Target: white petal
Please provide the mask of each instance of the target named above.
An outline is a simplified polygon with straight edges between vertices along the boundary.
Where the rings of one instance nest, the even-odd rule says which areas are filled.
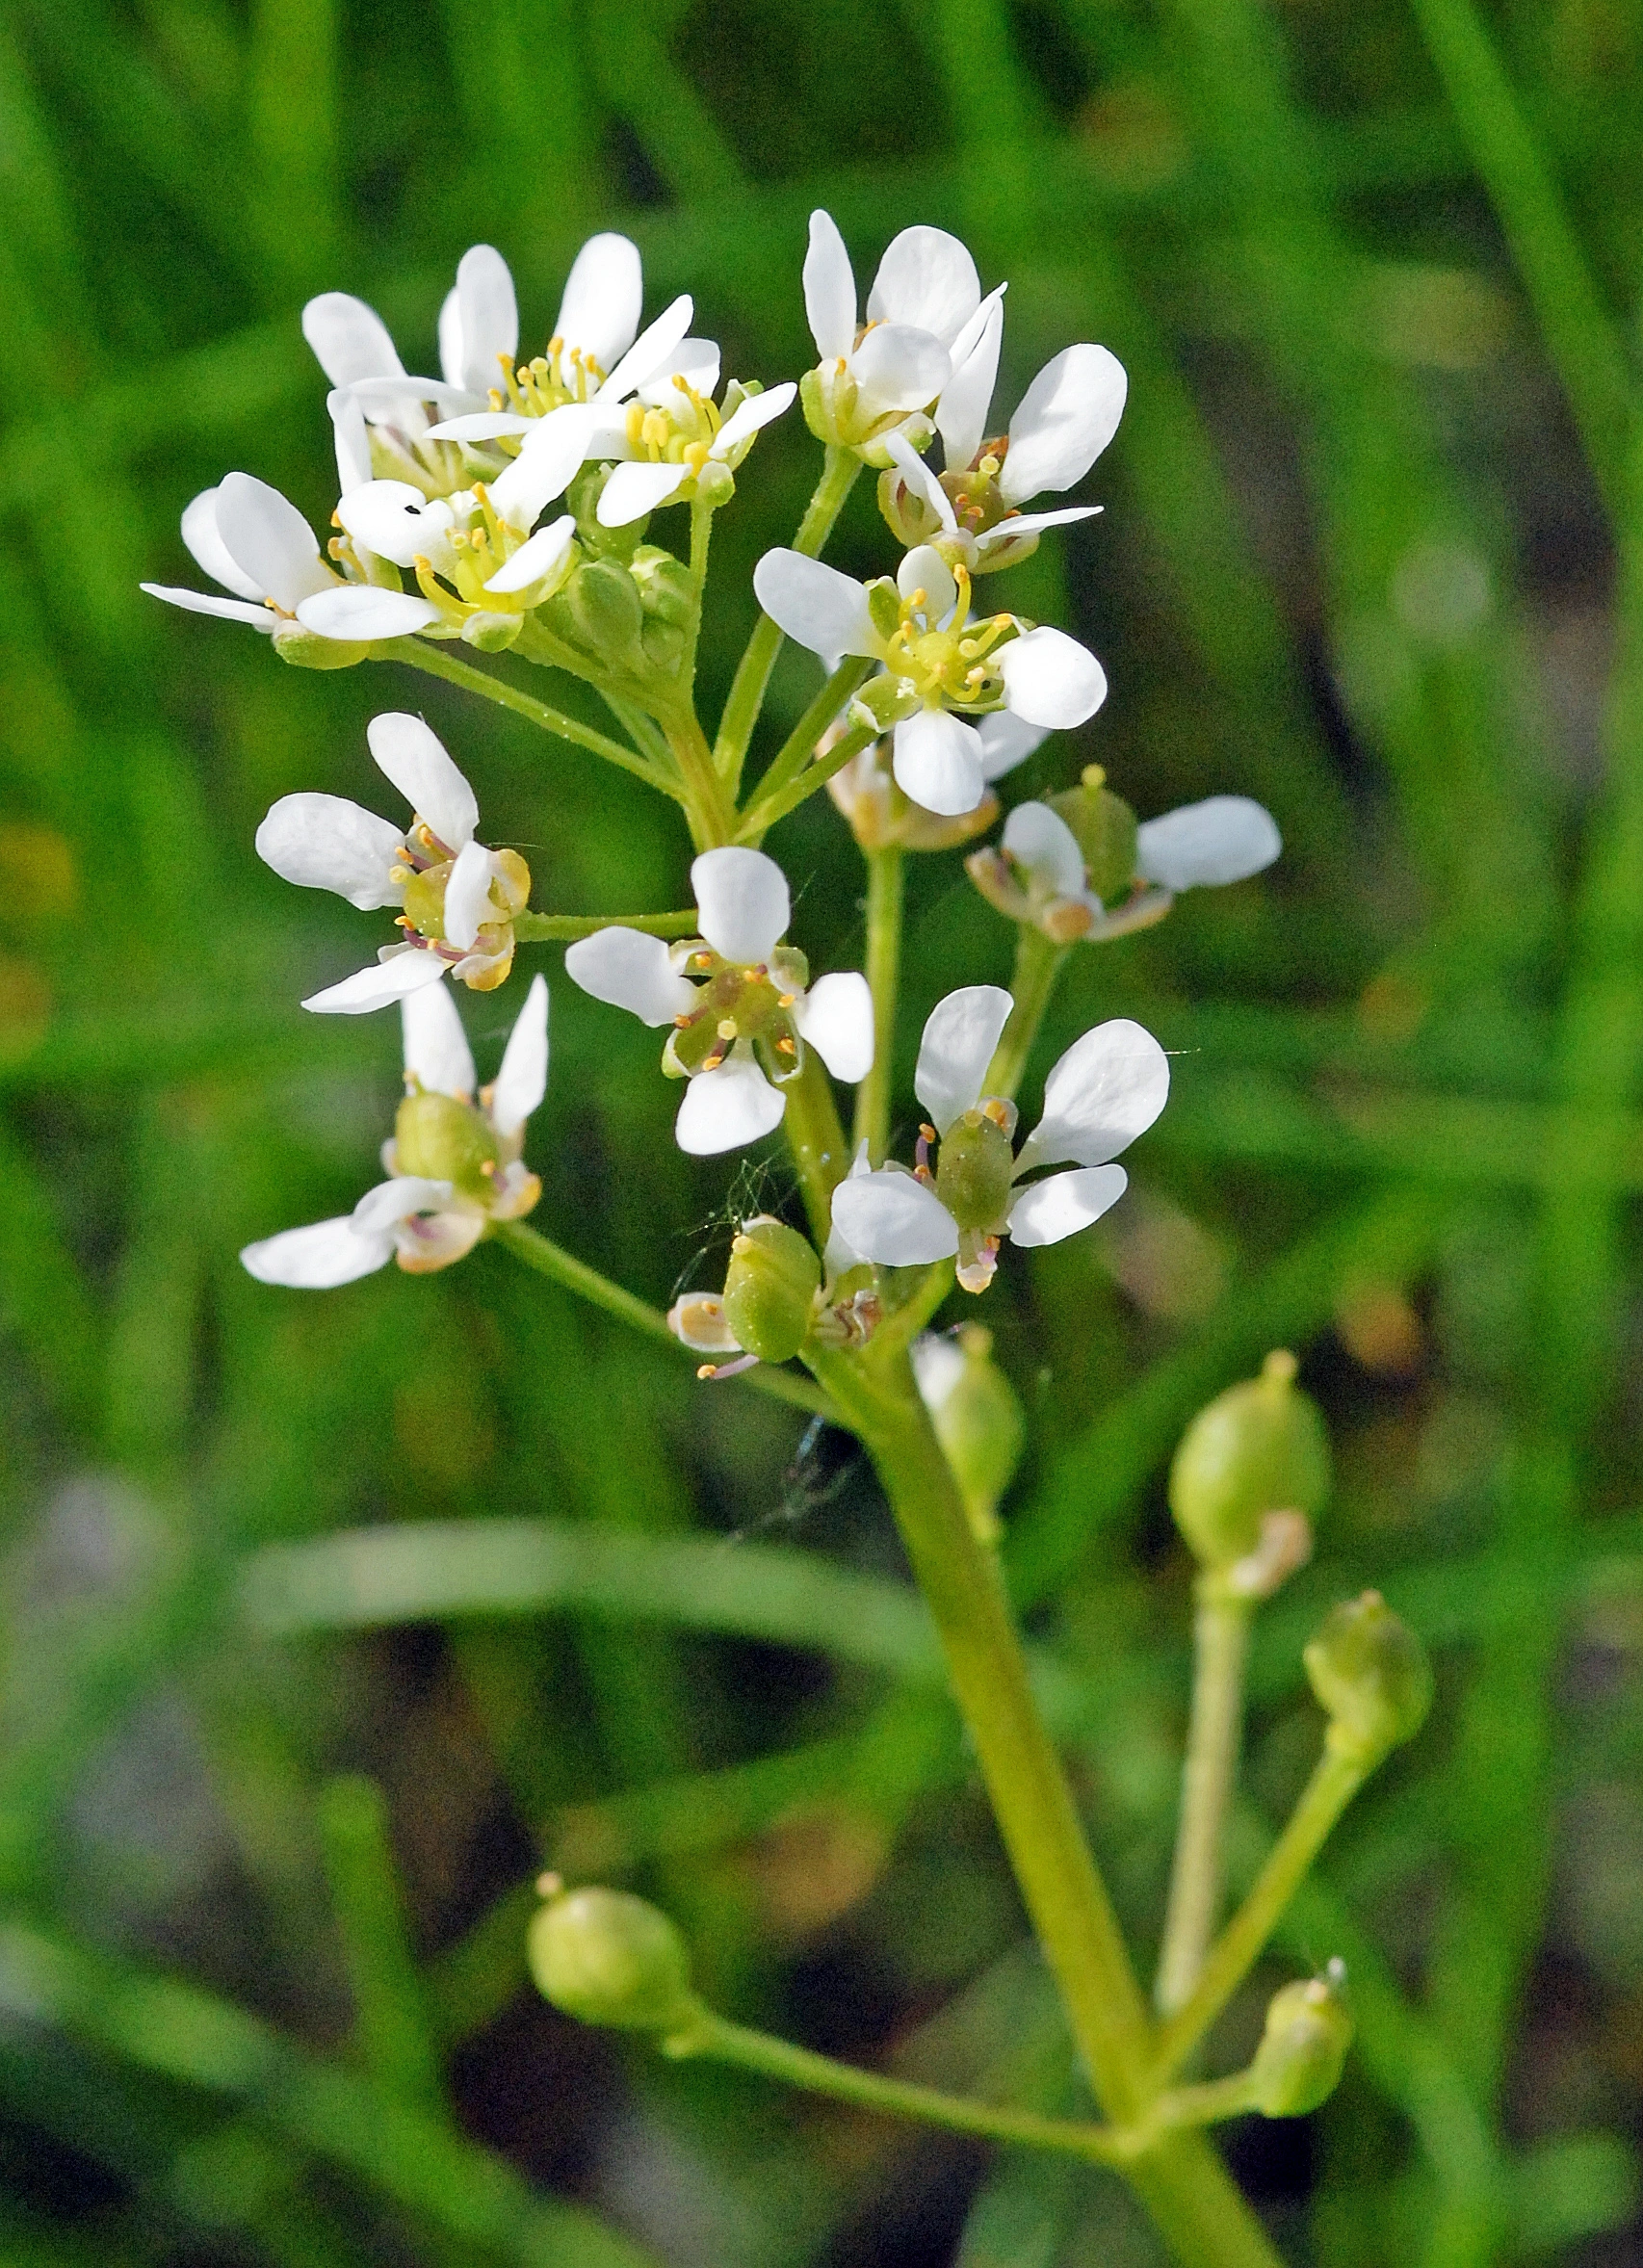
[[[947,470],[957,471],[969,467],[984,440],[1002,343],[1003,314],[1002,290],[990,295],[961,339],[953,344],[952,374],[943,391],[934,416],[945,448]]]
[[[720,364],[720,350],[715,341],[685,337],[663,368],[635,388],[637,398],[649,405],[667,406],[678,402],[681,392],[675,380],[683,378],[691,391],[710,397],[717,391]]]
[[[475,1066],[458,1009],[447,985],[427,985],[402,999],[403,1059],[406,1079],[414,1078],[422,1089],[471,1102],[478,1086]]]
[[[803,288],[808,323],[820,355],[825,360],[848,356],[853,348],[856,326],[856,289],[848,250],[836,225],[825,210],[818,209],[810,215],[808,248],[803,269]]]
[[[713,443],[712,454],[717,458],[728,458],[732,452],[786,410],[796,395],[796,385],[789,381],[746,397],[725,422]]]
[[[1107,1165],[1055,1174],[1022,1191],[1013,1202],[1007,1217],[1010,1238],[1024,1247],[1055,1244],[1092,1223],[1120,1199],[1127,1186],[1127,1176],[1122,1166]]]
[[[566,973],[578,986],[596,1000],[626,1009],[653,1029],[667,1025],[695,1006],[696,988],[673,970],[668,946],[663,939],[614,925],[568,946],[564,961]]]
[[[943,998],[926,1021],[915,1074],[915,1093],[943,1137],[954,1121],[980,1100],[985,1074],[1014,1004],[1009,992],[996,985],[964,986]]]
[[[452,507],[445,499],[429,500],[421,490],[406,482],[391,480],[372,480],[340,498],[336,515],[349,534],[368,551],[404,568],[410,568],[419,556],[436,556],[448,542],[454,519]]]
[[[954,1255],[958,1246],[957,1225],[932,1190],[907,1173],[883,1170],[843,1182],[833,1194],[833,1217],[842,1238],[863,1259],[889,1265],[920,1265]]]
[[[420,434],[423,404],[430,402],[440,404],[448,416],[475,412],[488,407],[486,395],[449,381],[412,374],[403,378],[366,378],[354,382],[351,390],[371,418],[404,422]]]
[[[865,1078],[873,1067],[874,1053],[874,1008],[871,990],[864,976],[855,972],[837,972],[822,976],[796,1004],[792,1018],[804,1042],[815,1048],[831,1073],[842,1081],[853,1083]]]
[[[1006,709],[986,715],[975,721],[981,743],[984,777],[989,782],[1003,776],[1035,751],[1048,735],[1048,728],[1029,724]]]
[[[1037,888],[1062,898],[1082,898],[1087,885],[1082,852],[1069,826],[1048,804],[1031,800],[1017,806],[1008,816],[1002,839],[1003,849],[1028,871]]]
[[[313,1012],[353,1014],[368,1013],[400,1001],[422,987],[438,982],[446,975],[447,964],[431,951],[407,949],[370,966],[304,1000],[300,1005]]]
[[[893,769],[897,783],[915,803],[942,816],[957,816],[974,810],[986,792],[978,735],[974,726],[943,711],[923,710],[895,727]]]
[[[980,302],[979,281],[973,258],[960,240],[937,228],[919,224],[902,230],[892,242],[881,260],[868,302],[868,320],[914,326],[935,335],[945,348],[952,345]]]
[[[581,248],[566,280],[554,335],[593,359],[600,369],[610,371],[635,339],[642,307],[641,259],[635,244],[618,233],[601,233],[589,239]]]
[[[477,943],[482,923],[496,916],[489,899],[494,869],[493,854],[480,843],[469,841],[458,853],[446,887],[442,918],[446,941],[467,952]]]
[[[529,417],[515,412],[484,410],[456,416],[442,421],[429,428],[429,438],[469,441],[482,441],[508,436],[522,436],[532,433],[543,423],[543,419]]]
[[[482,1214],[465,1210],[439,1210],[410,1215],[398,1224],[395,1236],[402,1265],[415,1272],[428,1272],[452,1264],[472,1249],[484,1232],[486,1222]]]
[[[952,503],[940,482],[901,431],[893,431],[885,436],[885,446],[911,489],[936,516],[939,524],[950,531],[955,531],[957,525]]]
[[[792,916],[788,881],[776,862],[762,851],[728,846],[700,854],[690,870],[702,936],[726,960],[745,967],[767,963],[786,932]]]
[[[1043,1119],[1018,1155],[1018,1173],[1035,1165],[1071,1161],[1085,1166],[1102,1165],[1121,1152],[1155,1121],[1168,1100],[1169,1061],[1159,1042],[1137,1023],[1115,1018],[1083,1034],[1056,1062],[1046,1081]]]
[[[272,635],[278,618],[267,606],[191,590],[181,587],[168,587],[144,582],[140,587],[143,592],[188,612],[245,622],[262,633]]]
[[[351,386],[361,380],[404,375],[403,363],[380,318],[366,303],[350,295],[331,291],[309,300],[300,318],[303,335],[333,387]]]
[[[925,594],[922,609],[930,626],[945,625],[957,604],[957,586],[951,570],[941,554],[930,545],[919,545],[905,553],[897,573],[898,588],[904,600],[912,600],[922,588]]]
[[[690,295],[681,295],[635,340],[599,389],[595,398],[616,402],[665,367],[689,329],[694,308]]]
[[[675,1135],[680,1149],[692,1156],[717,1155],[757,1140],[773,1130],[783,1116],[787,1096],[771,1085],[753,1057],[734,1053],[719,1070],[702,1073],[690,1080],[675,1122]]]
[[[926,330],[900,324],[884,324],[869,330],[849,360],[865,406],[874,415],[911,411],[934,401],[949,378],[952,363],[941,341]]]
[[[434,1210],[450,1202],[455,1190],[448,1180],[398,1175],[369,1190],[356,1205],[352,1217],[359,1234],[368,1235],[387,1230],[416,1212]]]
[[[369,430],[363,408],[355,397],[346,389],[336,387],[326,396],[326,408],[332,422],[334,454],[338,472],[340,492],[344,497],[373,479]]]
[[[1082,723],[1097,711],[1108,694],[1107,679],[1099,662],[1079,642],[1054,627],[1041,626],[1013,640],[999,651],[999,666],[1004,682],[1006,706],[1025,722],[1061,730]]]
[[[832,659],[844,654],[876,659],[882,644],[873,624],[866,588],[858,582],[822,562],[783,547],[766,553],[755,567],[754,589],[762,607],[788,636],[816,654]]]
[[[439,619],[438,609],[416,594],[392,591],[370,586],[340,585],[303,601],[296,611],[300,623],[319,635],[347,642],[368,643],[411,635]]]
[[[506,1047],[502,1065],[491,1092],[490,1116],[497,1134],[507,1140],[518,1134],[545,1095],[549,1059],[548,1027],[549,996],[544,978],[539,974],[535,977]]]
[[[983,559],[991,552],[1030,534],[1037,534],[1050,528],[1073,524],[1092,516],[1099,516],[1103,508],[1097,506],[1060,508],[1043,512],[1014,512],[974,538],[978,556]]]
[[[454,284],[442,302],[437,324],[437,340],[441,371],[446,380],[455,385],[464,385],[461,304],[459,292]]]
[[[444,370],[447,378],[481,394],[498,383],[502,357],[511,366],[515,358],[518,341],[518,312],[513,283],[507,262],[493,247],[479,244],[465,252],[456,274],[459,313],[460,368]]]
[[[266,596],[265,588],[243,569],[228,551],[218,531],[216,513],[219,488],[213,487],[196,496],[182,512],[180,528],[183,542],[198,565],[219,585],[246,601],[258,602]]]
[[[389,712],[374,717],[368,727],[368,742],[375,763],[437,837],[448,854],[456,854],[472,840],[478,824],[478,806],[473,790],[441,743],[422,718],[408,713]]]
[[[486,582],[485,589],[505,593],[520,590],[554,574],[562,563],[575,536],[574,517],[566,513],[545,528],[538,529],[501,569]]]
[[[1000,478],[1001,493],[1016,505],[1045,490],[1063,490],[1080,480],[1111,439],[1122,416],[1128,381],[1122,365],[1105,347],[1081,343],[1062,351],[1038,374],[1010,421],[1008,449]]]
[[[255,851],[275,873],[296,885],[331,890],[363,911],[401,902],[404,887],[389,877],[404,851],[404,836],[392,823],[348,799],[321,793],[300,793],[277,799],[264,818],[255,835]]]
[[[297,1228],[244,1247],[239,1257],[251,1276],[264,1283],[298,1289],[330,1289],[352,1282],[385,1265],[394,1252],[392,1232],[362,1234],[349,1215]]]
[[[230,473],[219,486],[215,524],[221,541],[243,574],[288,613],[295,612],[302,599],[331,587],[336,580],[321,559],[316,538],[300,513],[279,491],[245,473]]]
[[[629,526],[668,502],[691,477],[691,468],[682,464],[635,461],[616,465],[600,496],[596,516],[602,526],[616,528]]]
[[[910,1350],[914,1372],[921,1398],[932,1413],[939,1412],[964,1375],[968,1366],[965,1356],[953,1338],[944,1333],[923,1333],[915,1341]]]
[[[1283,844],[1276,824],[1262,805],[1246,797],[1218,795],[1180,808],[1143,823],[1136,832],[1136,872],[1142,877],[1178,892],[1196,885],[1224,885],[1243,879],[1268,867],[1279,856]]]
[[[523,533],[531,530],[548,503],[561,496],[584,461],[594,426],[593,412],[587,404],[565,404],[538,422],[526,439],[520,454],[486,489],[495,509],[504,520]]]

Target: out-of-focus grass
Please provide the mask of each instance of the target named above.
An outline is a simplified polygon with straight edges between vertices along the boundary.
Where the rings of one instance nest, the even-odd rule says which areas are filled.
[[[1013,797],[1099,761],[1144,814],[1215,788],[1262,795],[1288,839],[1278,870],[1072,964],[1036,1068],[1098,1013],[1138,1013],[1178,1055],[1174,1096],[1108,1230],[1005,1270],[990,1318],[1034,1423],[1006,1549],[1042,1684],[1138,1945],[1159,1915],[1183,1707],[1187,1583],[1161,1515],[1159,1477],[1183,1420],[1274,1343],[1295,1343],[1339,1432],[1343,1479],[1317,1557],[1264,1632],[1238,1867],[1251,1871],[1312,1754],[1298,1644],[1331,1599],[1372,1579],[1427,1633],[1443,1674],[1431,1729],[1346,1827],[1265,1972],[1347,1955],[1362,2043],[1341,2095],[1305,2128],[1235,2134],[1234,2158],[1291,2254],[1337,2268],[1632,2257],[1643,2045],[1643,1637],[1635,1206],[1643,1159],[1643,450],[1634,378],[1643,31],[1601,0],[1480,14],[1468,0],[1319,10],[1232,0],[944,0],[877,16],[829,0],[394,13],[312,0],[0,8],[0,301],[8,311],[0,679],[0,1453],[11,1636],[0,1790],[0,2245],[19,2261],[860,2261],[1050,2268],[1156,2256],[1121,2197],[1098,2175],[960,2151],[701,2072],[666,2072],[552,2020],[521,1988],[521,1929],[541,1863],[636,1881],[679,1915],[725,2003],[838,2050],[1052,2106],[1075,2084],[881,1511],[861,1467],[795,1411],[717,1393],[486,1248],[452,1275],[300,1300],[244,1279],[238,1243],[353,1201],[396,1090],[392,1028],[302,1018],[294,1001],[358,952],[348,912],[282,890],[248,850],[266,802],[300,785],[363,794],[368,716],[425,704],[554,907],[679,904],[686,846],[634,782],[392,668],[306,677],[245,634],[153,608],[137,579],[185,579],[176,512],[231,463],[282,484],[321,525],[333,497],[322,390],[296,326],[306,294],[339,284],[372,298],[418,364],[455,257],[479,238],[505,248],[537,334],[583,234],[619,224],[642,245],[650,300],[689,288],[735,371],[795,376],[807,355],[797,275],[808,208],[826,201],[868,264],[909,219],[958,227],[1010,291],[1004,402],[1071,335],[1104,338],[1133,373],[1126,424],[1090,485],[1106,515],[1013,573],[1010,603],[1079,626],[1108,665],[1108,710],[1008,783]],[[649,1046],[561,981],[552,951],[556,1065],[533,1141],[550,1231],[653,1300],[723,1249],[723,1180],[676,1154]],[[715,544],[726,597],[702,654],[710,692],[729,682],[754,558],[792,530],[811,471],[794,420],[765,437]],[[903,1059],[951,972],[1003,978],[1009,939],[945,860],[912,872]],[[810,805],[778,837],[819,953],[859,950],[859,879],[830,814]],[[838,556],[874,557],[866,482]],[[777,675],[773,726],[809,691],[795,661]],[[1228,2016],[1229,2056],[1256,2023],[1259,1989]]]

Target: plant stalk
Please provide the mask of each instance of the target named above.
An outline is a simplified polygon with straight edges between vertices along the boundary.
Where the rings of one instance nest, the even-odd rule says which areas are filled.
[[[1186,2001],[1201,1972],[1217,1921],[1223,1890],[1223,1836],[1234,1786],[1241,1731],[1243,1680],[1252,1606],[1201,1578],[1195,1624],[1195,1670],[1191,1712],[1184,1772],[1179,1829],[1155,1992],[1158,2010],[1167,2019]]]
[[[989,1067],[983,1088],[984,1093],[1013,1099],[1017,1093],[1068,949],[1055,945],[1037,926],[1026,923],[1020,926],[1010,988],[1014,1005]]]
[[[824,1251],[831,1229],[831,1193],[848,1167],[848,1155],[832,1090],[825,1069],[814,1048],[805,1048],[801,1070],[781,1088],[787,1099],[783,1128],[799,1173],[802,1195],[813,1238],[819,1251]]]
[[[889,1139],[896,1009],[898,998],[903,901],[904,862],[901,847],[893,845],[867,850],[866,975],[873,998],[874,1047],[873,1066],[857,1088],[852,1145],[857,1151],[865,1139],[873,1166],[883,1163]]]
[[[612,926],[621,926],[671,940],[696,935],[700,924],[695,908],[681,912],[645,915],[560,915],[528,911],[514,917],[513,931],[520,942],[576,941]]]

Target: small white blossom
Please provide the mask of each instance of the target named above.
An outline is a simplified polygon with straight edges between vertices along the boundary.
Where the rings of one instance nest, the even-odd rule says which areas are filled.
[[[589,454],[618,459],[599,498],[597,516],[602,526],[625,527],[665,505],[696,494],[714,483],[714,502],[722,502],[730,490],[729,477],[744,458],[760,430],[787,410],[798,389],[791,381],[766,391],[726,390],[738,396],[726,413],[681,375],[674,375],[655,404],[634,403],[626,413],[621,430],[603,441],[596,437]]]
[[[981,302],[974,260],[960,241],[936,227],[917,226],[900,232],[884,253],[869,297],[866,326],[858,326],[856,286],[848,253],[832,217],[819,209],[812,214],[803,282],[807,318],[822,361],[806,383],[806,411],[822,437],[854,448],[870,463],[885,465],[884,437],[917,420],[914,429],[922,439],[931,430],[926,415],[952,376],[954,350],[966,345]]]
[[[475,1070],[457,1011],[443,987],[403,1001],[406,1100],[382,1157],[389,1178],[367,1192],[352,1213],[287,1231],[246,1247],[239,1256],[248,1272],[262,1282],[301,1289],[332,1289],[378,1270],[394,1259],[407,1272],[430,1272],[462,1258],[495,1221],[518,1218],[533,1208],[540,1194],[540,1181],[520,1162],[527,1120],[544,1096],[548,1064],[548,995],[542,977],[535,977],[510,1035],[497,1079],[475,1102]],[[446,1174],[401,1169],[431,1162],[450,1167]]]
[[[1106,883],[1113,893],[1105,905],[1092,887],[1082,848],[1067,821],[1050,804],[1033,800],[1015,807],[1006,822],[999,850],[978,850],[966,863],[970,874],[988,900],[1013,920],[1033,923],[1058,945],[1120,936],[1161,920],[1182,889],[1240,881],[1271,865],[1283,848],[1278,828],[1265,808],[1247,797],[1215,796],[1144,822],[1136,831],[1134,870]]]
[[[404,941],[381,950],[377,963],[305,1000],[303,1005],[318,1012],[365,1013],[431,986],[449,973],[477,990],[494,989],[509,974],[514,952],[512,919],[529,900],[530,872],[516,852],[491,850],[474,840],[480,813],[472,788],[432,731],[418,717],[387,712],[371,720],[367,740],[378,767],[413,808],[409,827],[398,826],[348,799],[319,793],[299,793],[278,799],[262,821],[254,843],[258,853],[280,876],[301,886],[330,889],[362,910],[401,905]]]
[[[800,1069],[799,1047],[808,1043],[837,1078],[857,1082],[871,1069],[874,1056],[873,1005],[866,979],[856,972],[829,974],[810,985],[804,955],[782,944],[791,919],[790,892],[779,866],[763,852],[730,846],[702,853],[691,868],[701,935],[675,945],[617,925],[568,947],[565,972],[593,998],[626,1009],[653,1028],[672,1026],[663,1068],[689,1081],[675,1125],[679,1146],[691,1155],[715,1155],[742,1146],[773,1131],[786,1109],[783,1084]]]
[[[185,545],[200,566],[230,597],[143,582],[143,591],[187,611],[245,622],[265,635],[295,627],[301,607],[317,596],[342,589],[340,579],[323,560],[318,541],[303,516],[279,491],[249,475],[236,471],[193,499],[182,514],[181,532]],[[365,635],[400,635],[398,629]]]
[[[1087,1032],[1064,1053],[1048,1076],[1041,1123],[1013,1156],[1016,1108],[1010,1101],[982,1097],[986,1072],[1013,1005],[1008,991],[978,985],[949,994],[926,1023],[914,1088],[933,1123],[921,1137],[916,1171],[895,1164],[866,1172],[864,1159],[833,1194],[834,1239],[827,1258],[835,1271],[856,1260],[904,1266],[957,1257],[959,1285],[978,1292],[991,1280],[1001,1238],[1030,1246],[1057,1242],[1099,1218],[1124,1193],[1126,1174],[1110,1161],[1157,1118],[1168,1096],[1168,1059],[1154,1037],[1130,1020],[1112,1020]],[[1033,1169],[1071,1162],[1077,1169],[1023,1183]],[[928,1143],[939,1142],[936,1166],[929,1166]]]

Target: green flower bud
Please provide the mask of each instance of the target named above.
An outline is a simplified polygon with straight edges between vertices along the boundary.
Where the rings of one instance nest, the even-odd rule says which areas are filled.
[[[394,1138],[396,1169],[402,1174],[450,1182],[467,1195],[487,1200],[491,1192],[491,1172],[499,1160],[495,1135],[482,1113],[452,1097],[436,1091],[423,1091],[407,1096],[398,1108]]]
[[[1387,1606],[1379,1592],[1369,1590],[1357,1600],[1337,1606],[1303,1652],[1304,1664],[1317,1700],[1330,1717],[1329,1748],[1369,1770],[1395,1747],[1412,1738],[1423,1723],[1433,1698],[1433,1679],[1427,1656],[1419,1637]]]
[[[637,1896],[604,1888],[592,1887],[552,1897],[532,1919],[527,1940],[528,1962],[536,1987],[554,2006],[587,2023],[665,2032],[684,2028],[696,2013],[686,1946],[668,1916]]]
[[[516,642],[526,619],[522,611],[486,611],[468,616],[462,624],[462,639],[478,650],[488,653],[504,651]]]
[[[888,639],[900,629],[901,619],[901,600],[900,591],[894,580],[884,577],[876,579],[868,586],[869,611],[874,627],[881,638]]]
[[[597,654],[613,661],[630,663],[637,657],[643,619],[639,589],[626,567],[612,560],[591,560],[580,568],[567,585],[562,601],[578,641]]]
[[[369,657],[372,649],[369,643],[334,639],[312,632],[295,620],[276,622],[272,640],[274,652],[282,660],[294,665],[320,670],[336,670],[355,665]]]
[[[1137,821],[1132,807],[1105,787],[1105,771],[1099,765],[1085,768],[1080,787],[1047,796],[1048,805],[1065,821],[1083,853],[1090,891],[1108,907],[1128,896],[1135,873]]]
[[[1280,1990],[1268,2007],[1264,2035],[1250,2067],[1254,2106],[1267,2118],[1302,2117],[1318,2107],[1338,2085],[1354,2029],[1340,1985],[1340,1965],[1331,1964],[1332,1975],[1292,1983]]]
[[[748,1220],[733,1242],[723,1295],[724,1316],[740,1346],[766,1363],[783,1363],[796,1354],[810,1331],[814,1297],[821,1281],[821,1264],[810,1243],[794,1229],[768,1215]]]
[[[916,1376],[938,1440],[955,1478],[976,1534],[983,1543],[996,1543],[1001,1532],[996,1509],[1019,1464],[1025,1438],[1025,1421],[1019,1400],[1006,1376],[991,1360],[992,1335],[983,1325],[967,1324],[952,1339],[933,1338],[916,1343],[913,1355]]]
[[[670,553],[654,545],[641,545],[634,554],[630,568],[645,615],[681,629],[689,627],[694,609],[693,587],[688,567]]]
[[[921,706],[920,696],[907,681],[891,673],[871,678],[854,697],[850,706],[849,720],[853,725],[864,717],[880,732],[888,732],[895,724],[915,714]]]
[[[1192,1419],[1177,1449],[1170,1471],[1169,1502],[1178,1526],[1198,1559],[1208,1568],[1225,1569],[1257,1551],[1265,1514],[1281,1510],[1316,1513],[1331,1484],[1327,1432],[1315,1402],[1294,1385],[1294,1356],[1279,1351],[1267,1357],[1260,1378],[1228,1388]]]
[[[939,1146],[935,1191],[961,1229],[988,1235],[1000,1229],[1009,1207],[1015,1160],[1009,1137],[997,1121],[979,1109],[968,1111],[952,1126]]]

